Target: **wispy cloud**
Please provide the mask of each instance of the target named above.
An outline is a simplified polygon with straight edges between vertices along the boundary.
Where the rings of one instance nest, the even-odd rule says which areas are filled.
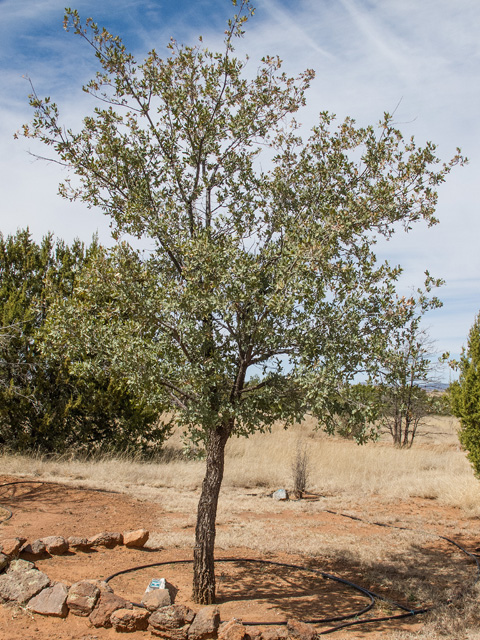
[[[279,3],[274,0],[264,0],[261,4],[261,9],[268,18],[268,29],[272,35],[275,34],[273,38],[278,44],[278,40],[283,33],[290,44],[294,44],[305,53],[318,55],[329,60],[334,59],[334,54],[326,48],[321,46],[319,40],[311,36],[311,31],[307,26],[303,20],[298,20],[298,14],[293,5],[289,5],[288,9],[282,7]]]
[[[478,171],[480,162],[480,127],[477,119],[480,102],[480,5],[478,0],[343,0],[334,3],[330,0],[257,0],[258,9],[244,39],[237,42],[239,54],[250,54],[249,68],[254,71],[261,55],[279,53],[287,73],[295,76],[306,68],[316,68],[317,76],[307,97],[309,103],[299,119],[308,127],[316,121],[318,112],[327,109],[343,117],[350,114],[362,124],[376,123],[385,111],[392,111],[401,100],[395,116],[407,136],[414,134],[420,142],[431,139],[438,143],[439,155],[447,161],[459,144],[472,160],[470,166],[454,171],[440,190],[438,213],[442,224],[431,230],[421,227],[378,248],[380,255],[405,266],[402,287],[421,283],[425,267],[448,282],[439,295],[445,299],[445,307],[430,318],[432,335],[441,341],[440,349],[458,350],[480,306],[480,253],[477,248],[480,231]],[[78,126],[83,115],[93,107],[80,88],[94,73],[95,61],[87,45],[61,29],[65,0],[0,0],[0,138],[3,152],[0,158],[0,186],[2,197],[0,230],[9,234],[28,224],[37,238],[50,229],[68,240],[77,235],[88,241],[97,227],[104,238],[108,238],[108,222],[102,215],[56,197],[57,185],[63,176],[58,166],[32,162],[27,149],[38,149],[27,140],[13,141],[13,132],[32,117],[26,98],[30,88],[21,75],[29,74],[39,94],[53,96],[69,124]],[[140,57],[154,46],[162,54],[170,36],[193,44],[200,33],[211,48],[222,47],[224,24],[233,9],[227,0],[123,0],[79,0],[74,3],[83,17],[92,16],[114,33],[124,36],[125,44]]]
[[[340,0],[340,1],[353,25],[354,29],[359,31],[363,37],[361,40],[364,44],[364,53],[367,57],[376,56],[380,56],[383,61],[389,63],[400,77],[405,78],[409,67],[407,56],[405,54],[406,48],[406,42],[393,31],[381,18],[378,12],[369,11],[366,5],[350,0]]]

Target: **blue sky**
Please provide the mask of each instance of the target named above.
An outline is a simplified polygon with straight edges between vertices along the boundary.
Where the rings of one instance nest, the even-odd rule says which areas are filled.
[[[479,173],[480,151],[480,2],[474,0],[326,0],[256,0],[257,11],[237,49],[239,55],[249,52],[251,68],[264,54],[280,54],[287,73],[295,75],[307,68],[315,68],[317,76],[307,96],[308,104],[300,119],[306,126],[314,123],[319,111],[330,110],[342,118],[349,114],[363,125],[378,122],[384,111],[395,112],[395,120],[406,135],[415,135],[418,142],[435,141],[441,159],[450,159],[458,145],[471,161],[467,167],[455,169],[441,189],[438,211],[441,224],[431,230],[421,225],[378,249],[382,256],[405,266],[402,287],[421,285],[425,268],[448,283],[439,291],[445,306],[428,317],[429,331],[440,353],[447,350],[457,356],[480,307],[480,186]],[[0,194],[0,230],[6,235],[28,225],[36,240],[49,231],[70,242],[76,236],[88,241],[96,230],[105,242],[109,236],[108,219],[82,205],[68,203],[56,195],[58,182],[65,176],[58,165],[34,161],[27,151],[43,152],[34,142],[23,139],[13,141],[13,133],[32,118],[27,98],[29,92],[28,75],[40,96],[49,95],[58,103],[67,123],[75,126],[92,106],[80,88],[95,72],[95,61],[86,44],[62,28],[65,0],[0,0]],[[181,42],[194,43],[200,33],[210,47],[221,47],[225,22],[233,11],[229,0],[81,0],[71,5],[84,18],[91,16],[101,25],[122,37],[127,47],[140,57],[153,47],[162,53],[171,35]]]

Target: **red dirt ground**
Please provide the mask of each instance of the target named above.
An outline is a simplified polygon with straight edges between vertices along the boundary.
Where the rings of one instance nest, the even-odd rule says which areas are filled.
[[[241,548],[217,553],[217,560],[226,557],[239,560],[234,563],[217,562],[217,590],[222,620],[238,617],[247,624],[254,621],[277,623],[291,617],[303,620],[360,611],[366,604],[365,597],[342,584],[320,578],[310,572],[280,566],[241,562],[248,557],[314,568],[346,578],[378,592],[376,584],[366,584],[359,567],[355,567],[349,559],[344,562],[279,554],[260,557],[258,553]],[[88,537],[103,531],[121,531],[144,528],[154,531],[162,519],[170,515],[162,513],[161,504],[140,501],[123,494],[74,488],[52,483],[2,485],[18,479],[0,476],[0,503],[12,511],[12,517],[0,525],[0,539],[22,535],[30,541],[49,535],[78,536]],[[146,569],[115,578],[110,583],[116,593],[138,603],[151,577],[165,577],[180,588],[177,601],[195,608],[190,599],[191,564],[173,564],[179,560],[190,560],[191,554],[185,549],[153,549],[135,550],[118,547],[37,560],[36,565],[52,579],[70,583],[89,578],[102,579],[116,572],[131,567],[159,562],[170,563],[163,567]],[[118,640],[118,634],[113,629],[94,629],[87,619],[70,615],[66,620],[52,619],[32,614],[20,607],[0,606],[0,640]],[[422,626],[420,619],[416,618],[352,627],[331,634],[336,639],[387,638],[393,629],[415,630]],[[459,510],[439,508],[436,504],[416,504],[411,501],[409,506],[398,506],[399,515],[410,515],[418,508],[429,509],[430,521],[445,524],[448,520],[458,522]],[[331,535],[349,528],[358,532],[359,522],[330,513],[324,513]],[[454,555],[455,550],[444,541],[435,540],[428,551],[428,563],[432,554]],[[388,535],[388,530],[361,523],[361,536]],[[135,632],[127,636],[133,640],[152,638],[150,632]],[[279,515],[287,526],[293,524],[294,514],[286,511]],[[467,566],[468,558],[456,555],[455,562]],[[461,543],[471,548],[477,543],[464,537]],[[376,608],[374,616],[386,615],[388,609]],[[396,599],[402,596],[383,590],[384,594]],[[320,625],[318,631],[325,630],[336,623]],[[466,567],[473,576],[475,567]],[[383,507],[378,503],[377,518]],[[0,522],[6,512],[0,511]],[[250,514],[256,518],[262,515]]]

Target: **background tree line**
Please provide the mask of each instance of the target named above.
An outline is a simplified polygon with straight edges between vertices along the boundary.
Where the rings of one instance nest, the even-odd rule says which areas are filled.
[[[144,395],[132,392],[121,376],[111,374],[107,362],[101,371],[84,368],[81,375],[74,373],[68,359],[45,351],[45,326],[54,300],[67,300],[73,295],[80,274],[93,259],[106,254],[95,238],[88,247],[78,240],[69,245],[48,235],[38,245],[26,229],[6,238],[0,233],[0,447],[14,451],[63,452],[72,448],[79,452],[91,452],[103,447],[115,451],[144,451],[158,447],[164,438],[165,430],[158,426],[159,407]],[[91,354],[85,354],[86,364]]]

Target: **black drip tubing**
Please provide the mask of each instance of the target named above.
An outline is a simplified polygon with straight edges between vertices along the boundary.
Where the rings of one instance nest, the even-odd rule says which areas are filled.
[[[302,620],[308,624],[324,624],[336,622],[349,621],[333,628],[318,632],[319,635],[330,633],[344,627],[366,623],[410,617],[424,613],[430,609],[411,609],[403,605],[376,594],[363,587],[343,578],[315,569],[303,566],[258,559],[248,558],[220,558],[215,560],[215,563],[240,563],[244,562],[288,568],[316,574],[325,579],[332,580],[351,588],[363,594],[369,601],[365,607],[356,612],[339,616]],[[405,613],[378,618],[370,618],[359,620],[360,616],[364,615],[374,607],[376,600],[382,600],[404,611]],[[106,583],[118,576],[149,568],[169,565],[193,563],[193,560],[179,560],[175,561],[166,561],[139,566],[119,571],[105,578]],[[254,626],[276,626],[287,625],[287,620],[271,622],[259,621],[248,621],[245,625]],[[137,603],[132,603],[136,606],[144,606]],[[357,620],[351,621],[352,617]]]
[[[249,558],[221,558],[214,561],[218,563],[239,563],[243,562],[282,567],[313,573],[323,578],[337,582],[361,593],[369,600],[368,604],[362,609],[356,612],[340,616],[326,618],[303,620],[308,624],[323,624],[335,622],[343,622],[339,625],[319,632],[316,635],[326,635],[349,626],[401,619],[419,615],[435,610],[436,606],[418,609],[410,609],[403,605],[371,591],[346,579],[311,568],[302,566],[265,560]],[[401,526],[378,522],[370,522],[358,517],[329,510],[324,510],[324,512],[377,526],[434,535],[456,547],[475,562],[477,568],[476,577],[472,585],[480,581],[480,562],[476,555],[468,551],[462,546],[450,538]],[[357,619],[373,608],[377,600],[382,600],[403,611],[405,613],[373,618]],[[168,565],[193,563],[193,560],[175,560],[136,566],[114,573],[105,579],[105,583],[121,575],[149,568]],[[1,484],[0,488],[20,484],[54,484],[43,481],[17,481]],[[288,621],[264,622],[260,621],[246,623],[252,626],[286,625]],[[8,512],[7,518],[0,520],[0,524],[9,520],[13,515],[10,509],[0,504],[1,508]],[[142,608],[142,604],[132,603]]]
[[[325,579],[332,580],[358,591],[369,599],[369,603],[361,610],[354,613],[341,616],[317,619],[303,620],[308,624],[323,624],[335,622],[343,622],[339,625],[319,632],[316,635],[325,635],[349,626],[403,619],[427,613],[438,607],[434,606],[417,609],[411,609],[407,607],[345,579],[315,569],[302,566],[257,559],[245,558],[221,558],[214,561],[218,563],[236,563],[246,562],[290,568],[316,574]],[[403,611],[403,613],[380,617],[357,619],[373,608],[377,600],[383,601]],[[104,580],[108,582],[118,576],[148,568],[168,565],[192,563],[194,560],[178,560],[176,561],[166,561],[133,567],[114,573]],[[480,563],[477,557],[452,539],[427,532],[420,532],[436,536],[455,546],[474,561],[477,568],[476,577],[472,586],[480,580]],[[385,523],[366,521],[358,517],[340,513],[325,509],[325,512],[377,526],[392,528],[408,531],[416,532],[416,530],[406,527],[402,527]],[[247,625],[255,626],[286,625],[288,621],[264,622],[260,621],[252,622],[248,621]],[[144,606],[137,603],[132,603],[139,607]]]

